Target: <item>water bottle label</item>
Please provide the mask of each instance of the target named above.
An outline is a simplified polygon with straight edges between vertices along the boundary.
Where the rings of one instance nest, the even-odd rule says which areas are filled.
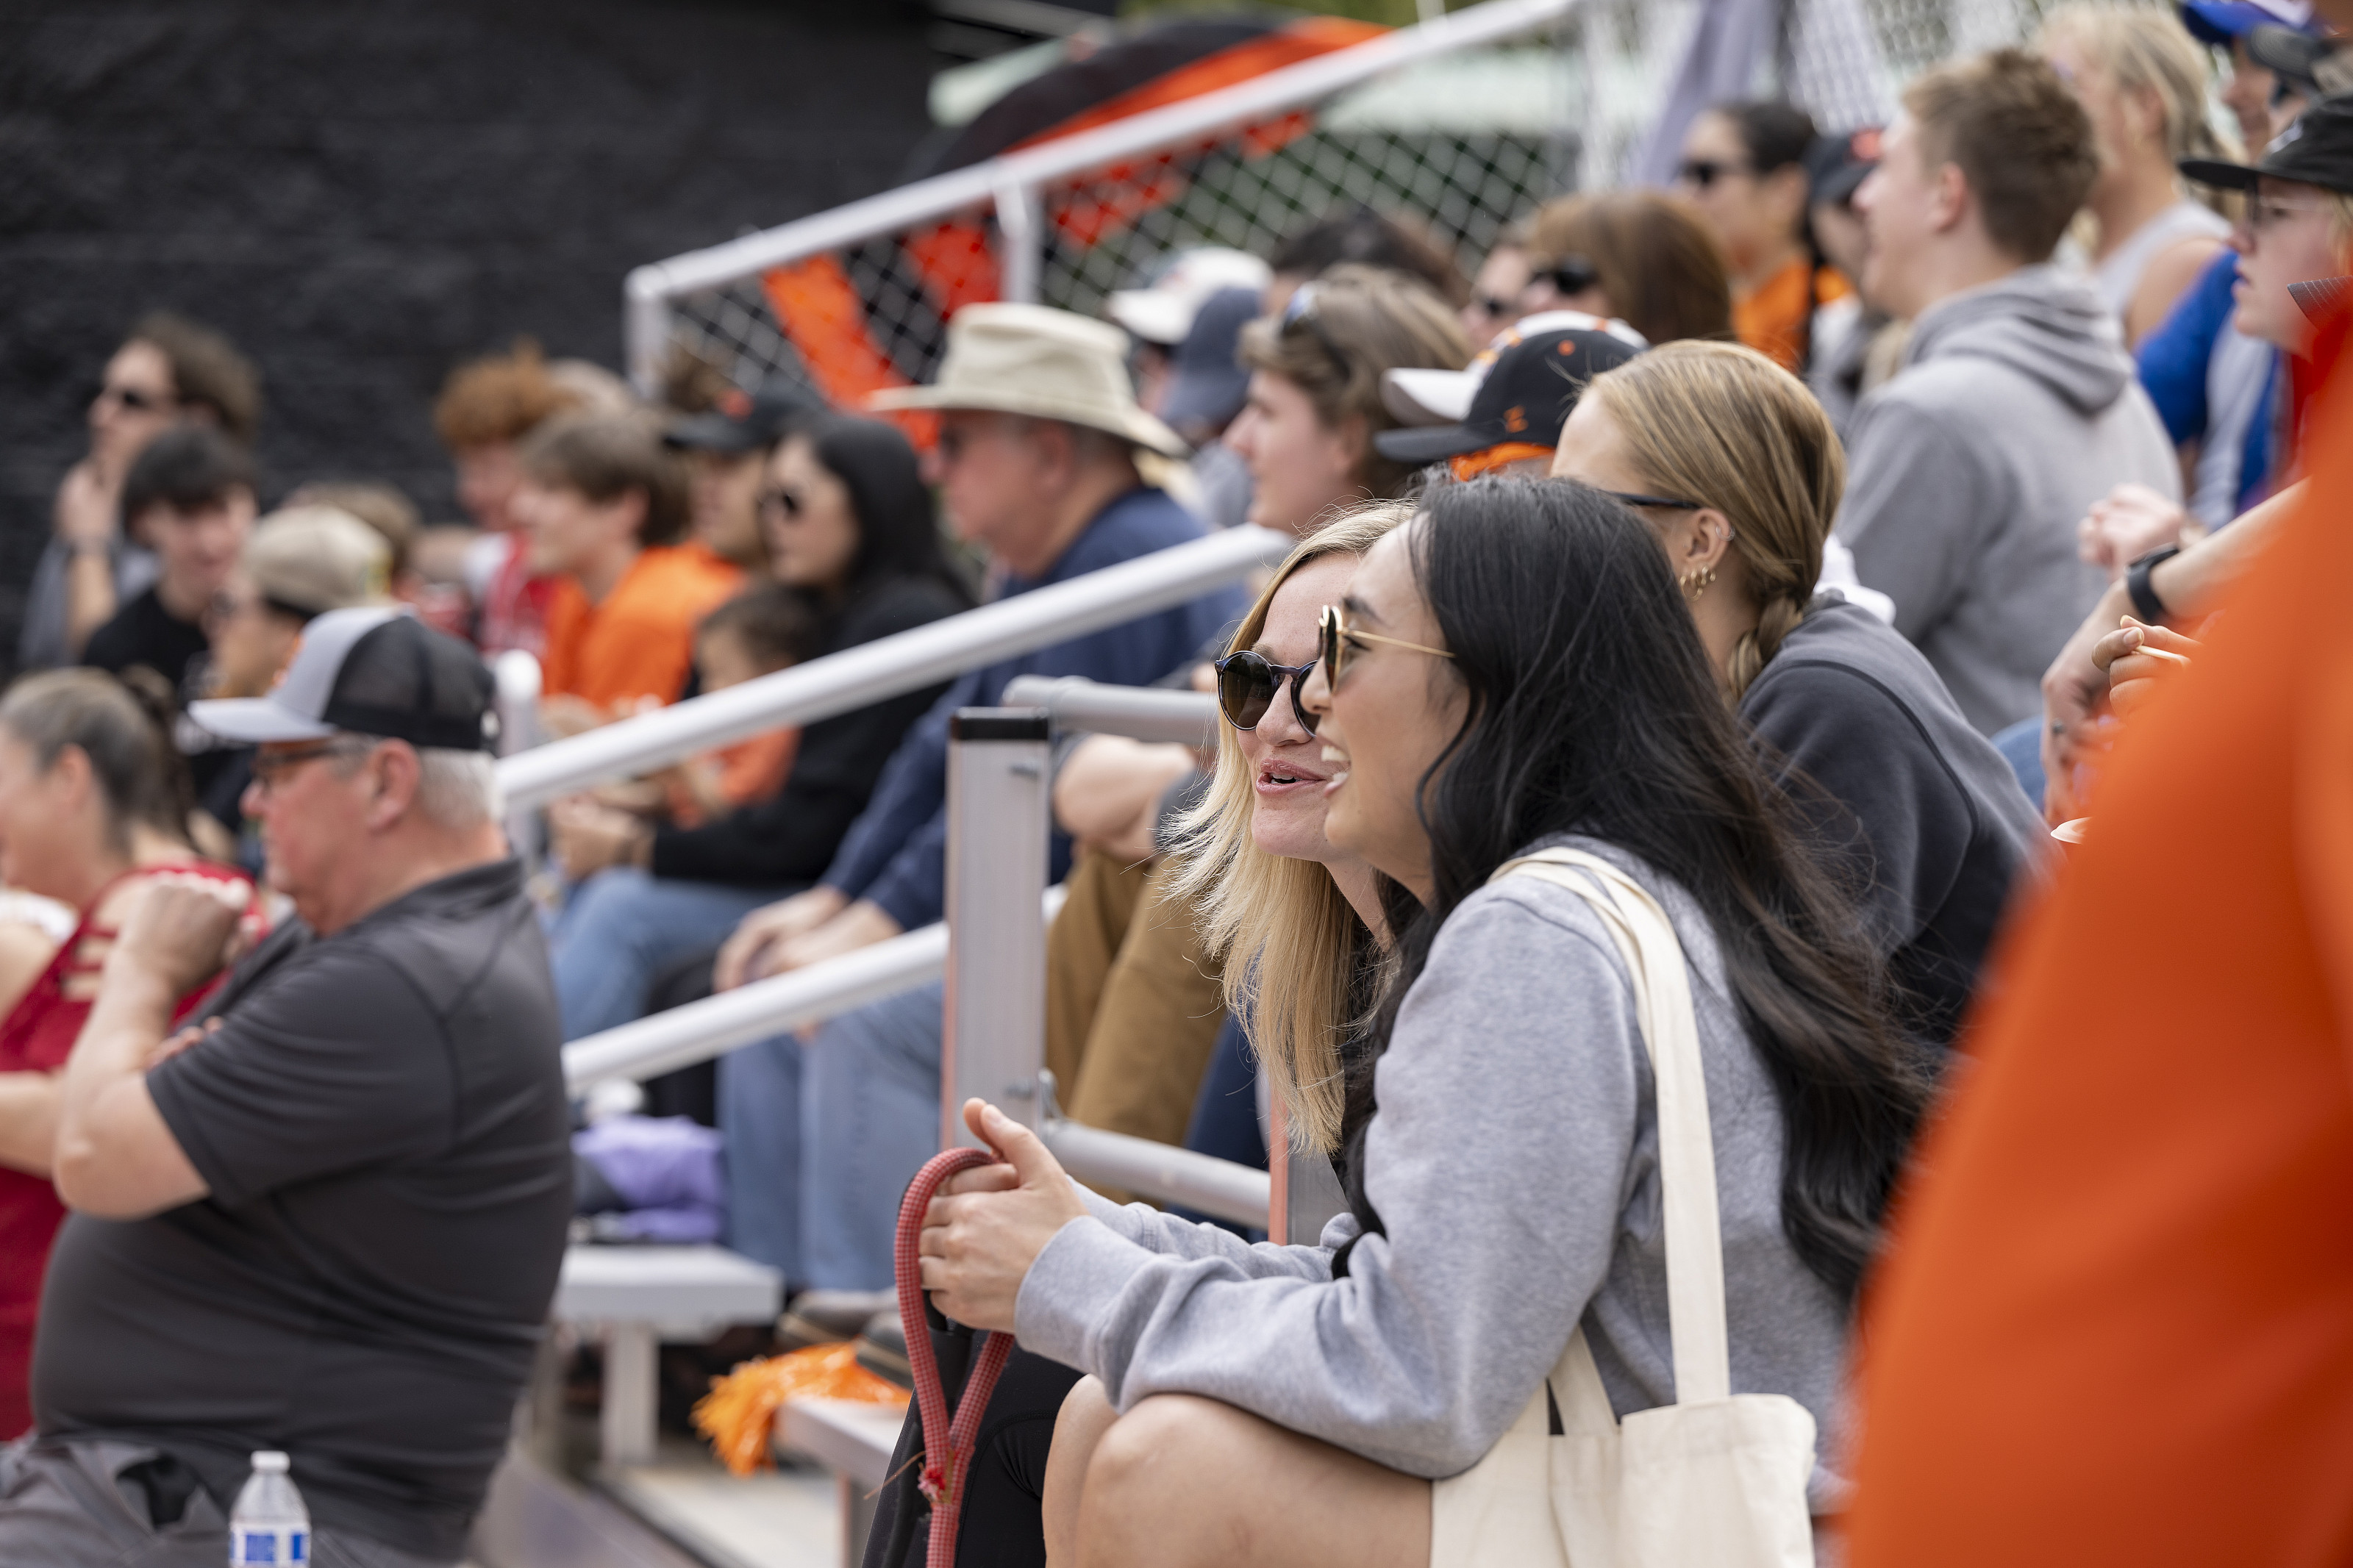
[[[232,1530],[230,1568],[242,1568],[253,1564],[268,1564],[274,1568],[308,1564],[308,1531],[300,1527],[237,1527]]]

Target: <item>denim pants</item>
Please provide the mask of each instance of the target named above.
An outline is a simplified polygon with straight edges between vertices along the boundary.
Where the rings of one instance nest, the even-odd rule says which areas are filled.
[[[597,872],[575,889],[551,931],[550,956],[566,1041],[630,1022],[644,1014],[648,992],[661,971],[673,963],[723,943],[749,911],[787,896],[794,889],[751,889],[654,877],[638,868],[619,867]]]
[[[807,1287],[811,1279],[804,1265],[801,1222],[803,1046],[794,1035],[781,1035],[751,1043],[717,1058],[716,1100],[728,1193],[724,1241],[731,1249],[781,1271],[789,1291]]]
[[[892,1287],[897,1212],[904,1191],[923,1165],[939,1151],[944,983],[934,981],[844,1015],[825,1025],[807,1053],[803,1089],[803,1242],[812,1284],[840,1289],[876,1289]]]

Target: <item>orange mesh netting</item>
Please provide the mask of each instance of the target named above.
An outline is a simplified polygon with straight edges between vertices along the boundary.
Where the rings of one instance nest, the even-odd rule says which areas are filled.
[[[777,1412],[786,1400],[800,1397],[837,1398],[887,1405],[904,1405],[908,1394],[856,1364],[854,1343],[842,1343],[810,1347],[740,1364],[728,1374],[712,1379],[712,1390],[694,1405],[691,1417],[697,1431],[708,1440],[731,1474],[741,1478],[774,1465],[770,1438]]]

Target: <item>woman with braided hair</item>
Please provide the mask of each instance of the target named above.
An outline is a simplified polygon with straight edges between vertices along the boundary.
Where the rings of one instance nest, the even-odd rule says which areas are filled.
[[[1691,341],[1664,345],[1593,379],[1566,424],[1551,472],[1615,494],[1647,522],[1665,550],[1723,689],[1813,826],[1828,857],[1842,864],[1905,1005],[1904,1024],[1920,1038],[1952,1041],[2015,879],[2036,864],[2043,826],[2002,756],[1969,724],[1927,661],[1885,622],[1816,585],[1844,480],[1844,457],[1827,416],[1799,380],[1752,349]]]

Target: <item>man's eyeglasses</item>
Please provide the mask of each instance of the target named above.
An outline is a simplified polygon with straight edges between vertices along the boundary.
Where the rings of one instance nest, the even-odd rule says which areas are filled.
[[[1678,179],[1701,191],[1710,190],[1718,180],[1755,173],[1751,167],[1736,162],[1709,159],[1686,159],[1678,166]]]
[[[788,518],[797,518],[802,513],[803,502],[797,493],[788,489],[777,489],[761,491],[755,499],[756,512],[762,516],[779,515]]]
[[[260,750],[254,754],[250,766],[255,784],[266,794],[273,790],[285,775],[306,763],[330,756],[359,754],[350,741],[331,739],[277,751]]]
[[[1320,658],[1325,669],[1327,683],[1335,689],[1353,657],[1366,644],[1377,644],[1449,659],[1456,658],[1451,651],[1365,632],[1345,626],[1339,605],[1324,605],[1319,621]]]
[[[1345,382],[1351,378],[1352,362],[1314,314],[1322,289],[1321,281],[1312,280],[1301,285],[1286,301],[1281,313],[1278,331],[1282,336],[1291,336],[1294,328],[1302,328],[1312,336]]]
[[[1235,730],[1251,731],[1266,718],[1279,691],[1288,682],[1293,712],[1301,727],[1312,736],[1316,731],[1319,716],[1308,711],[1301,701],[1301,687],[1317,665],[1315,660],[1294,668],[1275,664],[1253,651],[1240,651],[1212,662],[1218,676],[1218,696],[1221,713]]]

